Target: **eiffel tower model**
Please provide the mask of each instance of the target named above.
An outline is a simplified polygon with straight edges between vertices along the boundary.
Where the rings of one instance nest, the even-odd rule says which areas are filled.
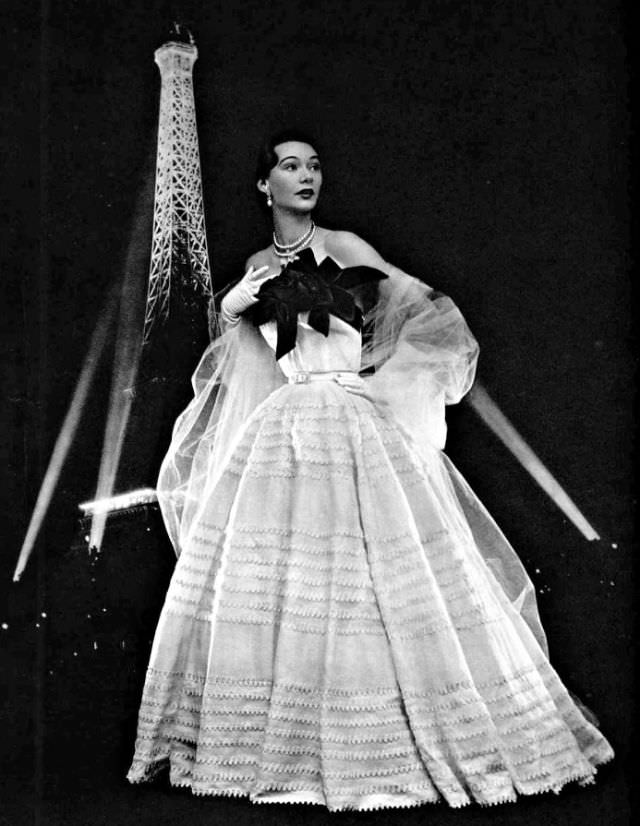
[[[205,227],[200,164],[192,75],[198,53],[191,34],[176,23],[169,39],[154,52],[161,76],[161,88],[151,249],[144,321],[134,333],[134,349],[140,356],[133,384],[124,391],[130,411],[117,458],[115,480],[107,497],[79,505],[83,513],[73,549],[84,572],[77,575],[86,582],[86,569],[89,565],[92,593],[80,597],[87,605],[86,615],[92,617],[95,640],[146,636],[158,611],[175,559],[162,522],[154,490],[161,461],[168,447],[173,423],[192,395],[190,377],[209,340],[208,307],[212,291]],[[95,524],[102,520],[99,540],[95,540]]]
[[[131,412],[115,483],[114,494],[154,487],[161,460],[168,446],[173,422],[191,396],[190,377],[208,342],[207,310],[212,290],[205,226],[200,161],[193,87],[193,66],[199,54],[190,33],[175,23],[171,38],[155,51],[155,61],[160,71],[161,83],[152,240],[140,363],[135,384],[126,391],[133,395]]]

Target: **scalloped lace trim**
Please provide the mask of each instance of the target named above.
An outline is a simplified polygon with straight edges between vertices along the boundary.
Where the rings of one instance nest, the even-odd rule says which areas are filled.
[[[285,782],[277,784],[270,784],[257,791],[240,786],[232,786],[226,778],[219,779],[225,786],[215,787],[210,784],[215,780],[207,777],[208,787],[187,774],[176,771],[170,775],[171,786],[189,788],[195,796],[218,796],[247,797],[253,804],[264,804],[273,803],[318,805],[325,806],[331,811],[365,811],[396,808],[406,808],[435,803],[448,803],[450,808],[461,808],[473,804],[485,807],[517,802],[519,797],[550,793],[558,794],[564,786],[576,782],[583,786],[593,785],[598,770],[594,765],[588,770],[570,772],[551,781],[549,772],[527,780],[529,787],[505,788],[503,782],[495,781],[503,787],[490,791],[492,783],[488,781],[485,785],[470,784],[467,792],[461,789],[447,789],[451,797],[447,801],[428,781],[403,787],[398,787],[381,784],[377,786],[352,790],[345,788],[335,794],[333,803],[328,803],[319,784]],[[168,765],[166,758],[156,765],[134,764],[126,777],[131,784],[147,783]],[[612,755],[604,755],[597,763],[602,766],[612,759]],[[557,772],[570,766],[558,767]]]

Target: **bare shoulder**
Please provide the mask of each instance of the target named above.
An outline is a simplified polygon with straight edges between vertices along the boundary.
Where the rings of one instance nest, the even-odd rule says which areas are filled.
[[[271,248],[267,247],[254,253],[248,258],[245,264],[245,272],[252,266],[258,268],[271,265],[272,261]]]
[[[354,233],[347,231],[341,231],[329,230],[325,240],[326,253],[338,261],[344,266],[369,266],[381,269],[385,266],[385,261],[375,249],[367,242]]]

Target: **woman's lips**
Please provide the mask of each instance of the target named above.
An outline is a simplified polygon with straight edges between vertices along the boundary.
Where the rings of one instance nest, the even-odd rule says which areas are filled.
[[[298,195],[302,197],[307,197],[305,198],[313,197],[314,193],[314,190],[310,189],[304,189],[297,192],[296,195]]]

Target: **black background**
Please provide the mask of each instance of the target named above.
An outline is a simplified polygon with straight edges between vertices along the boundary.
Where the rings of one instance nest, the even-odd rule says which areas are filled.
[[[627,193],[630,123],[622,9],[611,0],[508,0],[504,2],[368,2],[147,2],[56,0],[13,9],[3,20],[3,74],[11,73],[1,109],[7,177],[1,209],[6,239],[2,246],[2,507],[2,650],[7,656],[3,735],[7,805],[0,823],[124,824],[329,822],[414,823],[422,822],[627,824],[630,799],[625,769],[631,741],[632,402],[634,385]],[[128,728],[112,715],[102,652],[82,649],[71,668],[70,611],[78,584],[71,548],[78,503],[92,495],[101,447],[109,370],[99,374],[35,553],[20,584],[10,579],[43,474],[107,291],[121,278],[128,251],[148,249],[159,86],[153,55],[177,13],[192,28],[200,54],[194,75],[209,247],[216,288],[237,276],[247,255],[268,242],[268,229],[255,198],[252,176],[257,146],[265,133],[293,124],[317,136],[326,178],[318,220],[359,233],[392,262],[454,297],[482,345],[480,380],[602,535],[599,542],[586,542],[465,404],[451,411],[448,452],[511,540],[536,583],[553,662],[568,685],[593,708],[618,754],[592,787],[522,800],[517,805],[449,811],[444,807],[331,816],[316,807],[252,806],[246,801],[196,798],[160,787],[129,788],[123,778],[133,745]],[[120,567],[135,565],[124,542]],[[146,269],[139,267],[140,291],[145,289]],[[159,598],[141,590],[140,601]]]

